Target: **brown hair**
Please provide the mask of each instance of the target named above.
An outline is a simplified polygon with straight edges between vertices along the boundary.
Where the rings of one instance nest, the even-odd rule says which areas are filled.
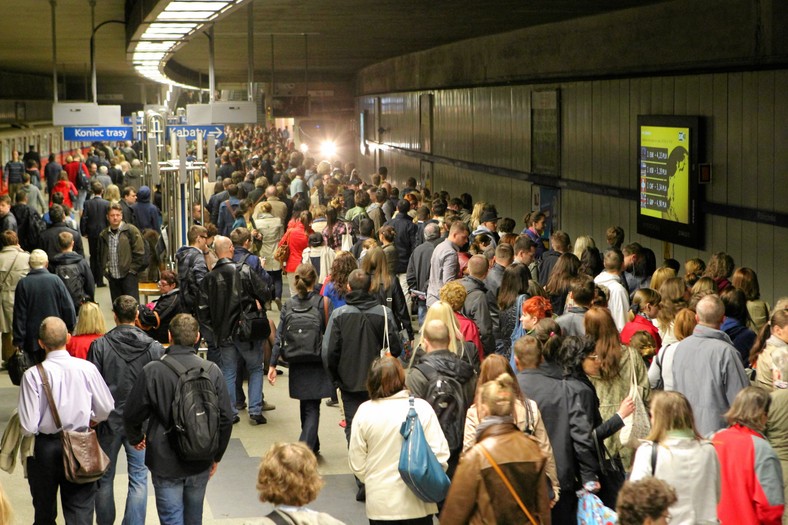
[[[587,334],[595,340],[595,348],[600,364],[600,374],[603,379],[609,379],[618,375],[622,352],[619,334],[614,321],[608,309],[600,307],[592,307],[584,314],[584,326]]]
[[[300,298],[306,298],[309,293],[314,290],[314,286],[317,279],[317,274],[314,266],[310,263],[301,263],[296,269],[294,277],[294,281],[295,287]]]
[[[537,368],[542,360],[542,345],[539,340],[532,336],[526,335],[517,340],[513,346],[513,350],[516,360],[525,368]]]
[[[479,393],[479,404],[484,406],[488,414],[494,416],[506,416],[513,413],[515,396],[513,384],[517,381],[507,373],[501,373],[495,380],[484,383]]]
[[[749,428],[758,432],[763,432],[765,428],[765,423],[762,415],[768,415],[771,403],[770,393],[760,386],[751,386],[743,389],[737,394],[730,408],[724,415],[729,425],[738,424]]]
[[[660,442],[666,438],[668,431],[677,430],[690,430],[698,441],[702,438],[696,427],[692,408],[684,395],[676,391],[654,391],[649,403],[652,420],[651,430],[646,440]]]
[[[675,337],[680,341],[688,337],[692,334],[697,323],[695,312],[688,308],[683,308],[676,314],[673,329]]]
[[[735,266],[733,258],[725,252],[718,252],[711,255],[705,271],[704,276],[710,277],[715,280],[723,278],[727,278],[731,276],[734,270]]]
[[[642,525],[648,517],[656,521],[664,514],[667,509],[677,501],[676,491],[667,483],[653,476],[649,476],[635,482],[625,482],[618,496],[616,507],[619,525]]]
[[[691,258],[686,261],[684,265],[685,272],[684,279],[687,288],[691,288],[703,274],[706,268],[705,262],[701,259],[697,258]]]
[[[785,328],[788,327],[788,310],[782,309],[774,312],[769,320],[760,330],[750,351],[749,360],[751,366],[755,366],[756,363],[765,346],[767,341],[771,335],[773,327],[777,326],[781,328]]]
[[[679,310],[686,307],[687,303],[684,297],[686,290],[685,281],[677,277],[672,277],[663,282],[658,290],[662,298],[660,305],[660,309],[657,317],[660,329],[664,332],[668,330]]]
[[[760,298],[759,282],[755,271],[747,267],[742,267],[735,271],[732,278],[732,283],[734,287],[743,291],[748,301],[754,301]]]
[[[455,312],[460,311],[464,305],[465,300],[467,296],[467,291],[459,281],[449,281],[440,288],[439,295],[440,300],[450,305]]]
[[[346,293],[347,283],[347,278],[352,271],[358,268],[357,262],[352,253],[345,251],[339,251],[336,255],[331,267],[330,278],[334,285],[335,292],[339,297],[343,297]]]
[[[392,277],[389,273],[388,266],[388,262],[384,252],[381,248],[377,247],[369,249],[361,262],[361,268],[371,276],[370,293],[377,294],[381,285],[386,291],[392,286],[393,282]]]
[[[317,460],[311,450],[302,441],[293,443],[275,443],[268,449],[261,462],[259,467],[256,486],[260,501],[269,502],[275,505],[284,505],[303,506],[317,498],[318,494],[324,483],[317,469]]]
[[[374,360],[369,369],[367,381],[367,389],[371,400],[374,400],[391,396],[401,391],[405,388],[405,373],[398,359],[390,356],[384,356]]]

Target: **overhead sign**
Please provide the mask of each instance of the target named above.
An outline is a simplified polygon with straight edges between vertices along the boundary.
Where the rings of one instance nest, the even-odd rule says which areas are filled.
[[[91,141],[112,141],[131,140],[133,137],[132,128],[124,126],[122,127],[63,127],[63,134],[64,140],[71,141],[80,141],[84,142]]]
[[[214,125],[198,126],[180,125],[178,126],[167,126],[167,134],[175,133],[177,137],[183,137],[189,140],[196,140],[198,131],[202,132],[202,135],[205,139],[209,134],[214,136],[218,141],[225,137],[224,131],[225,129],[223,125]]]

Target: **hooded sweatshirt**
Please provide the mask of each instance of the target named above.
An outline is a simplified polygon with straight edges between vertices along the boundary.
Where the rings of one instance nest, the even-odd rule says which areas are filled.
[[[108,386],[115,401],[115,409],[110,413],[107,423],[114,432],[123,433],[123,412],[127,397],[143,367],[150,362],[158,359],[163,355],[164,350],[161,344],[147,335],[144,331],[134,326],[122,324],[117,326],[102,337],[92,342],[88,355],[88,360],[95,364]]]
[[[137,202],[133,207],[135,219],[135,224],[141,232],[147,229],[159,230],[160,222],[160,214],[155,205],[151,203],[151,189],[147,186],[141,186],[137,194]]]

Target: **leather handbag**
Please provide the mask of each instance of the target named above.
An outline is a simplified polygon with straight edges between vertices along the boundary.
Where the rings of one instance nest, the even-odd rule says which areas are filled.
[[[617,497],[626,477],[625,471],[622,463],[620,457],[611,457],[606,447],[599,440],[597,436],[596,430],[592,430],[592,438],[600,467],[600,473],[599,480],[601,487],[598,493],[599,497],[606,506],[615,508]]]
[[[100,446],[94,429],[90,428],[86,431],[64,431],[55,402],[53,398],[47,374],[41,364],[36,365],[41,378],[54,421],[58,429],[61,440],[64,471],[67,480],[76,484],[84,484],[91,483],[100,479],[110,466],[110,461]]]
[[[403,439],[398,468],[401,478],[417,497],[426,502],[438,503],[444,500],[451,484],[449,479],[426,440],[419,418],[415,410],[414,397],[410,396],[409,402],[410,406],[406,419],[401,426],[400,433]]]
[[[35,365],[32,355],[20,349],[17,349],[8,360],[7,365],[10,379],[15,386],[20,386],[24,372],[31,367]]]
[[[274,251],[273,258],[281,264],[286,264],[289,258],[290,253],[289,242],[289,238],[290,232],[288,232],[282,241],[277,247]]]
[[[637,381],[634,359],[640,359],[642,358],[630,350],[631,380],[631,384],[629,394],[635,406],[634,412],[624,419],[624,427],[620,430],[619,437],[620,442],[623,446],[627,446],[634,449],[640,445],[640,440],[644,439],[649,433],[651,428],[650,423],[650,419],[644,402],[641,396]]]

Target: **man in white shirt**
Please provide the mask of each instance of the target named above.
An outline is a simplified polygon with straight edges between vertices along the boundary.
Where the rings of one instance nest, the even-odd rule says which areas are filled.
[[[601,272],[594,280],[595,283],[608,289],[608,308],[615,322],[617,328],[620,332],[627,323],[627,314],[630,306],[628,293],[621,282],[621,276],[623,260],[622,252],[612,249],[605,253],[604,260],[604,265],[605,271]]]
[[[18,409],[21,426],[25,435],[36,435],[34,453],[27,461],[27,473],[35,511],[35,523],[54,523],[57,516],[57,491],[61,489],[61,503],[66,523],[85,524],[93,523],[96,483],[74,484],[65,479],[60,438],[38,369],[34,367],[25,372],[21,382]],[[70,356],[65,347],[69,336],[65,323],[57,317],[46,317],[41,324],[39,344],[46,351],[46,357],[42,364],[49,381],[60,419],[64,430],[85,430],[93,423],[103,422],[114,408],[114,401],[110,391],[96,367],[90,362]]]

